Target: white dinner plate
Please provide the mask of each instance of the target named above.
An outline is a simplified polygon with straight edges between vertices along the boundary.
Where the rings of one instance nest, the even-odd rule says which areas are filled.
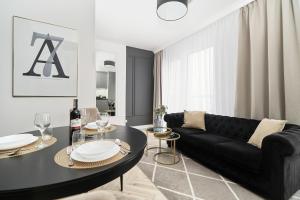
[[[90,122],[92,123],[88,123],[85,127],[87,129],[93,130],[97,130],[97,127],[96,122]]]
[[[11,135],[0,137],[0,145],[4,145],[18,142],[26,139],[33,136],[31,135],[33,134],[13,134],[15,135]]]
[[[106,140],[100,140],[102,141],[97,141],[89,142],[85,144],[80,146],[76,149],[77,153],[83,156],[89,156],[98,155],[106,152],[111,149],[118,147],[114,142]]]
[[[22,140],[17,141],[15,142],[3,144],[0,145],[0,150],[8,150],[22,147],[30,144],[37,141],[38,139],[38,137],[34,136],[30,135],[32,136],[28,136]]]
[[[88,123],[85,127],[86,129],[93,130],[97,130],[97,127],[96,122],[90,122],[92,123]],[[105,127],[107,128],[111,126],[111,125],[109,122],[108,125]]]
[[[80,146],[71,153],[71,158],[77,161],[84,162],[96,162],[108,159],[114,156],[120,151],[120,147],[111,141],[107,141],[103,140],[105,141],[96,141],[87,143]]]

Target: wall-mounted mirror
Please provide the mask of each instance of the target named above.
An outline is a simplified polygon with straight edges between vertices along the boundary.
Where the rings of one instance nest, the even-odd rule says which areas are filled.
[[[116,103],[116,64],[115,59],[116,59],[114,54],[107,52],[100,51],[96,52],[96,105],[99,111],[102,112],[108,112],[111,116],[115,116],[116,110],[115,101]]]

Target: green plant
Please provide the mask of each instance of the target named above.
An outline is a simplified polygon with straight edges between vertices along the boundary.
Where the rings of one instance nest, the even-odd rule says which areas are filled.
[[[162,116],[167,113],[167,106],[163,105],[162,105],[158,106],[158,107],[154,109],[154,112],[156,116]]]

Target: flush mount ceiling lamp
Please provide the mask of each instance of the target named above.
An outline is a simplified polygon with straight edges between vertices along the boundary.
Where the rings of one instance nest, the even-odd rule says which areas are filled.
[[[174,21],[178,20],[182,18],[187,14],[188,8],[188,4],[189,0],[157,0],[157,16],[161,19],[167,21]]]
[[[110,60],[105,60],[104,62],[104,66],[111,66],[115,67],[115,62]]]

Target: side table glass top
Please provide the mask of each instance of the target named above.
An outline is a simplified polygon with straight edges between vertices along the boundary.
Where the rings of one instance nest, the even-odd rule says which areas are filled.
[[[172,129],[170,128],[163,127],[161,128],[155,129],[152,127],[148,128],[146,130],[147,133],[151,133],[154,134],[155,137],[165,137],[171,134],[172,133]],[[155,130],[157,129],[158,131]]]
[[[172,141],[180,139],[180,135],[178,133],[172,132],[170,132],[172,133],[166,136],[160,136],[154,135],[155,137],[161,140]]]

